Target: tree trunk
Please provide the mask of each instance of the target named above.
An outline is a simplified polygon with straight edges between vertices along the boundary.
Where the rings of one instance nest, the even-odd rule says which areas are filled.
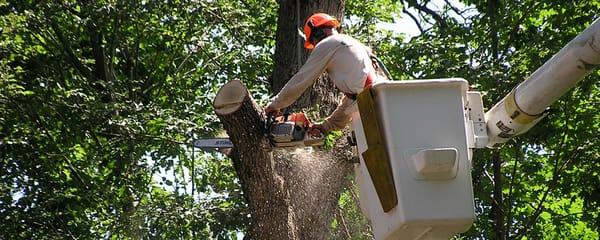
[[[493,158],[493,162],[494,176],[493,175],[494,183],[494,189],[492,209],[493,214],[494,224],[495,239],[502,240],[507,239],[505,238],[504,221],[505,216],[504,211],[504,203],[502,189],[502,174],[501,170],[502,160],[499,151],[496,151]]]
[[[271,147],[265,131],[265,117],[261,109],[250,96],[247,89],[240,81],[234,80],[222,87],[214,101],[215,111],[236,147],[231,155],[251,213],[251,226],[247,236],[251,239],[296,239],[294,226],[292,220],[293,213],[289,207],[289,194],[283,186],[283,180],[275,171]]]
[[[274,69],[271,78],[271,92],[278,93],[285,84],[299,69],[308,58],[309,52],[303,47],[304,41],[298,33],[298,30],[303,30],[304,20],[314,13],[321,12],[327,13],[339,19],[343,19],[343,13],[345,0],[316,0],[312,1],[302,0],[279,0],[279,14],[277,31],[276,36],[276,47],[274,57]],[[325,116],[332,112],[337,105],[338,94],[325,73],[315,84],[304,93],[292,107],[292,109],[299,109],[314,105],[314,103],[318,103],[320,108],[318,109],[320,116]]]
[[[282,150],[277,155],[276,165],[284,179],[285,187],[289,189],[294,189],[290,193],[300,239],[326,239],[330,234],[330,224],[337,210],[339,196],[343,189],[350,184],[347,176],[351,173],[352,165],[348,160],[351,156],[351,152],[344,140],[338,142],[334,150],[322,150],[315,153],[298,152],[290,153]],[[279,13],[274,60],[274,68],[272,76],[272,92],[277,93],[298,70],[304,63],[308,57],[309,52],[303,48],[304,40],[298,35],[298,29],[303,30],[304,20],[314,13],[323,12],[342,20],[345,0],[318,0],[314,1],[298,0],[281,0],[279,4]],[[310,109],[312,113],[318,113],[318,116],[327,116],[334,110],[338,103],[339,93],[328,79],[327,74],[323,74],[315,84],[305,92],[291,108],[294,111]]]
[[[335,150],[303,149],[289,150],[274,149],[270,146],[265,127],[265,117],[261,108],[257,106],[242,83],[238,81],[232,81],[221,88],[214,101],[215,111],[235,146],[231,156],[246,198],[251,216],[250,228],[247,235],[250,239],[326,239],[329,235],[330,224],[335,214],[340,194],[344,188],[350,184],[348,176],[351,172],[352,166],[349,160],[352,156],[350,149],[345,142],[336,142]],[[327,0],[315,1],[297,0],[285,1],[281,0],[280,5],[277,34],[277,43],[274,57],[275,67],[271,78],[272,90],[276,94],[307,59],[308,52],[303,49],[303,43],[297,32],[297,28],[302,28],[305,19],[314,12],[325,12],[342,19],[344,4],[343,0]],[[321,117],[330,114],[337,105],[338,95],[332,84],[325,77],[321,77],[313,87],[305,92],[293,108],[304,108],[318,103]]]

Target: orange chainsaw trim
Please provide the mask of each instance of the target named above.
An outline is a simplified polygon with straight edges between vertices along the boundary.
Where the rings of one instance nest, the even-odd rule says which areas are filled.
[[[294,113],[290,114],[287,118],[287,122],[294,122],[296,126],[300,126],[304,128],[308,128],[312,125],[305,113],[299,112],[301,113]],[[283,116],[279,116],[275,118],[276,122],[285,122],[285,117]]]

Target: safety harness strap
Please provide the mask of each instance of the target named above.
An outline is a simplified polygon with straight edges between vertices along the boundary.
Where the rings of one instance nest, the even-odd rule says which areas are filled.
[[[374,81],[376,76],[375,76],[374,72],[371,72],[367,74],[367,77],[364,84],[363,89],[367,89],[368,88],[372,85]],[[356,101],[358,93],[345,93],[344,91],[344,95],[349,98]]]

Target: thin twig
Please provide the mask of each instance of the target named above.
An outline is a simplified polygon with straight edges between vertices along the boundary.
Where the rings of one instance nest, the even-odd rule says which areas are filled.
[[[556,154],[554,166],[554,170],[552,178],[542,197],[538,203],[533,215],[529,219],[517,233],[514,239],[518,239],[522,237],[529,231],[531,226],[537,219],[541,213],[543,209],[543,205],[550,191],[553,190],[563,168],[572,158],[577,153],[571,152],[569,157],[559,168],[559,161],[565,157],[562,151]],[[567,132],[563,132],[563,136],[559,145],[561,147],[558,149],[564,149],[568,135]],[[570,118],[568,118],[565,125],[568,126]]]
[[[408,1],[408,5],[417,9],[422,12],[423,12],[431,16],[436,22],[440,24],[440,28],[442,28],[442,29],[447,27],[447,23],[441,15],[440,15],[436,12],[430,9],[425,5],[427,4],[421,5],[415,0],[410,0],[412,1]]]
[[[515,176],[516,174],[517,167],[520,160],[522,160],[523,155],[520,146],[521,146],[520,141],[517,141],[514,146],[515,148],[515,152],[516,156],[512,171],[511,172],[511,179],[509,183],[509,191],[506,202],[507,204],[506,208],[508,209],[507,212],[505,226],[505,238],[507,239],[509,238],[510,228],[510,224],[512,221],[512,212],[513,191],[514,187],[517,183],[516,182],[518,178]]]
[[[422,35],[424,32],[423,28],[417,18],[405,8],[403,8],[402,12],[408,15],[414,22],[418,28]]]
[[[529,220],[524,226],[524,227],[520,229],[514,239],[519,239],[525,235],[530,229],[532,224],[535,223],[544,208],[544,204],[550,192],[550,191],[554,190],[556,183],[560,176],[560,174],[564,168],[570,161],[573,157],[577,155],[576,153],[573,153],[567,160],[563,162],[563,164],[556,169],[551,180],[542,197],[538,203],[533,215]],[[559,159],[556,160],[559,161]]]
[[[13,105],[20,109],[22,112],[27,114],[40,129],[50,138],[56,149],[60,152],[62,157],[66,160],[70,170],[74,173],[79,183],[87,190],[91,189],[89,185],[83,179],[77,170],[73,165],[71,160],[66,156],[63,150],[59,148],[59,144],[56,140],[56,137],[52,135],[47,126],[42,120],[40,116],[36,113],[33,113],[22,108],[17,102],[11,101]]]
[[[466,20],[466,19],[462,14],[466,11],[460,11],[459,9],[452,5],[450,1],[448,0],[444,0],[447,5],[451,9],[464,20]]]
[[[123,138],[136,140],[139,138],[144,138],[153,140],[157,140],[170,143],[173,144],[191,144],[189,143],[174,140],[168,139],[165,137],[152,136],[152,135],[136,133],[128,133],[128,135],[124,135],[119,133],[108,132],[102,131],[100,131],[96,133],[98,133],[102,135],[116,137],[121,137]]]
[[[342,211],[342,209],[338,204],[337,209],[339,218],[340,216],[340,221],[343,228],[344,232],[346,235],[347,239],[352,239],[352,237],[349,231],[344,217]]]

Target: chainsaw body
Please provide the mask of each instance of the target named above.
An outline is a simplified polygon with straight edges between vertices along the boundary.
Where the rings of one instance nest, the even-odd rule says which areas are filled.
[[[292,113],[277,117],[271,116],[267,117],[266,128],[271,145],[277,148],[292,148],[316,146],[323,145],[324,135],[321,131],[315,130],[317,134],[311,132],[311,122],[304,113]],[[193,145],[204,150],[210,150],[229,149],[234,146],[232,141],[227,138],[209,138],[205,139],[198,139],[194,140]]]
[[[268,126],[269,136],[272,142],[275,147],[291,148],[298,147],[319,146],[323,144],[324,137],[323,133],[313,134],[309,131],[312,125],[310,121],[304,113],[294,113],[292,114],[284,114],[283,116],[275,117],[270,117],[267,124]]]

